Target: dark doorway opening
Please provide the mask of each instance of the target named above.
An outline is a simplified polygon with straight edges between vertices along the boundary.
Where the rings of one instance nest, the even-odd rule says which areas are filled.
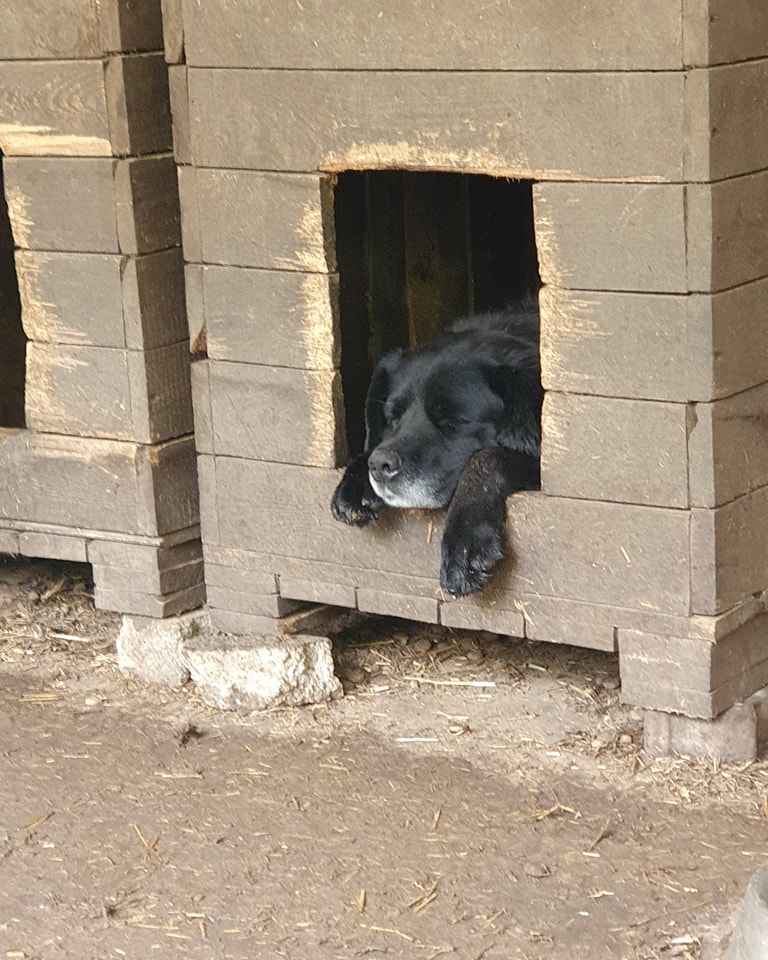
[[[445,173],[415,173],[404,171],[350,171],[338,175],[335,196],[336,251],[340,278],[340,305],[342,336],[342,373],[349,454],[360,452],[364,442],[364,401],[371,373],[379,357],[389,349],[425,344],[452,322],[466,314],[499,309],[537,293],[540,284],[534,227],[532,182],[504,180],[488,176]]]
[[[3,157],[0,153],[0,427],[23,427],[25,422],[25,387],[26,339],[22,325],[20,296],[14,257],[14,245],[5,191],[3,164]]]

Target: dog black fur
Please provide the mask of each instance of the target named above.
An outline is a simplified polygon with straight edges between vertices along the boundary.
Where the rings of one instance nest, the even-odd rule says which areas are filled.
[[[333,515],[342,522],[360,526],[373,522],[384,507],[434,509],[449,506],[442,543],[441,586],[454,597],[482,590],[505,553],[505,500],[512,492],[539,487],[540,424],[542,397],[539,363],[539,317],[535,305],[528,303],[505,311],[474,316],[457,322],[450,330],[422,348],[406,352],[398,350],[384,356],[374,370],[367,395],[365,452],[350,462],[332,500]]]

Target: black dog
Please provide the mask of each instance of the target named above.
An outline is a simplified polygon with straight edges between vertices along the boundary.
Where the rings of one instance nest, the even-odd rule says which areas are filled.
[[[398,350],[383,356],[374,371],[367,394],[365,452],[350,462],[334,495],[331,508],[336,519],[352,525],[364,525],[376,519],[383,507],[435,509],[450,505],[442,541],[441,586],[454,597],[482,590],[505,553],[505,498],[515,491],[539,487],[540,414],[543,394],[540,382],[537,309],[527,307],[474,317],[459,322],[426,347],[408,352]]]

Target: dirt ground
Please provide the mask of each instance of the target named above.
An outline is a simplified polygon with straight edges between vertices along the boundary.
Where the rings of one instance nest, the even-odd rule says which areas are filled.
[[[639,748],[639,717],[619,703],[617,664],[613,656],[375,619],[337,642],[337,661],[347,696],[327,706],[244,716],[217,712],[203,703],[192,688],[173,691],[143,686],[118,674],[113,650],[118,618],[93,612],[84,567],[22,562],[0,566],[0,960],[207,957],[342,960],[363,957],[469,960],[657,960],[698,958],[704,933],[732,910],[753,871],[768,861],[768,765],[724,766],[675,760],[647,763]]]

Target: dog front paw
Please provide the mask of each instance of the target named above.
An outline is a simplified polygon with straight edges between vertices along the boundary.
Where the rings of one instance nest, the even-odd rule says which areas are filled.
[[[331,503],[331,510],[335,520],[354,526],[364,526],[376,520],[384,505],[371,486],[368,475],[367,461],[351,463],[334,493]]]
[[[450,596],[459,597],[479,592],[488,584],[496,568],[505,556],[505,525],[486,519],[473,519],[470,511],[468,516],[449,518],[442,542],[442,557],[440,577],[441,586]]]

